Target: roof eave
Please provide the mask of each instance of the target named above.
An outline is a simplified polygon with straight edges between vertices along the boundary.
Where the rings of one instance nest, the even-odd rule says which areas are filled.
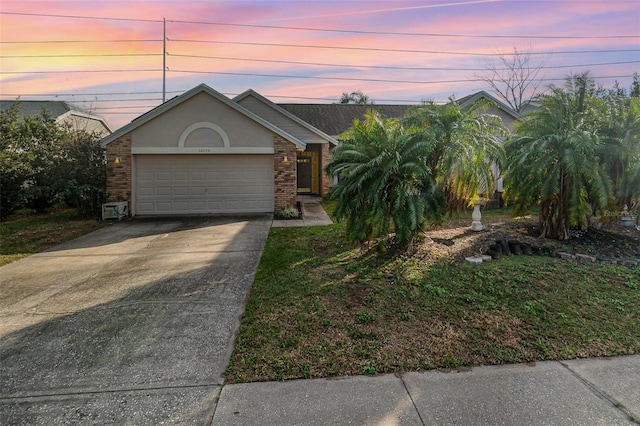
[[[320,130],[286,110],[252,89],[249,89],[233,98],[233,101],[237,103],[249,96],[253,96],[286,117],[294,121],[327,141],[335,146],[339,143],[336,139]]]
[[[306,149],[306,143],[298,139],[270,123],[203,83],[178,96],[175,97],[139,117],[101,140],[100,144],[104,147],[124,135],[147,123],[176,106],[184,102],[198,94],[204,92],[213,97],[263,126],[293,143],[299,148]]]

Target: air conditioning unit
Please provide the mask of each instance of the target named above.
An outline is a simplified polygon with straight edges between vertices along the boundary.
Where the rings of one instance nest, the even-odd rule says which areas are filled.
[[[115,219],[120,220],[123,218],[128,216],[128,201],[118,202],[107,203],[102,205],[102,220]]]

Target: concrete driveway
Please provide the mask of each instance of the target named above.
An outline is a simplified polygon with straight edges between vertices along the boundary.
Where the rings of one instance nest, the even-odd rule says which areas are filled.
[[[0,268],[0,424],[14,425],[99,424],[205,424],[211,420],[239,321],[271,223],[270,217],[202,218],[136,220],[114,224],[66,244]]]

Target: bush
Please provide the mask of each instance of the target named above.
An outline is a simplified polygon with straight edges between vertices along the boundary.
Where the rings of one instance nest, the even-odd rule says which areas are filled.
[[[98,215],[106,194],[106,167],[104,151],[97,142],[97,136],[81,131],[75,131],[68,127],[61,126],[44,113],[38,117],[26,117],[20,121],[18,117],[18,106],[16,105],[0,114],[0,217],[5,218],[14,211],[22,207],[30,207],[41,213],[58,201],[63,201],[76,209],[81,216]]]
[[[291,207],[280,210],[276,215],[278,219],[288,220],[291,219],[296,219],[300,217],[300,213],[298,209],[294,207]]]

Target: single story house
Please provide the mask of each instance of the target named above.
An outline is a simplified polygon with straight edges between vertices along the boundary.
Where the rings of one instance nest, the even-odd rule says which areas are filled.
[[[108,171],[107,184],[108,202],[128,202],[129,215],[169,215],[271,213],[295,206],[299,194],[328,195],[330,180],[323,170],[328,163],[331,150],[339,143],[338,136],[350,127],[355,119],[362,119],[367,109],[375,108],[388,117],[402,117],[409,105],[299,104],[276,104],[251,89],[231,99],[202,84],[149,111],[103,139],[101,143],[106,149]]]
[[[109,202],[128,201],[130,215],[176,215],[257,213],[277,212],[296,205],[297,193],[314,193],[324,197],[329,189],[329,181],[323,170],[328,161],[330,148],[338,144],[336,140],[293,115],[252,90],[230,99],[206,85],[202,84],[146,113],[100,141],[105,146],[108,166],[107,189]]]
[[[0,111],[8,110],[17,104],[18,108],[18,116],[21,120],[25,117],[34,117],[41,116],[43,111],[61,125],[68,125],[74,130],[81,130],[90,133],[94,133],[100,136],[107,136],[113,131],[102,117],[95,115],[65,101],[56,101],[2,100],[0,103]]]

